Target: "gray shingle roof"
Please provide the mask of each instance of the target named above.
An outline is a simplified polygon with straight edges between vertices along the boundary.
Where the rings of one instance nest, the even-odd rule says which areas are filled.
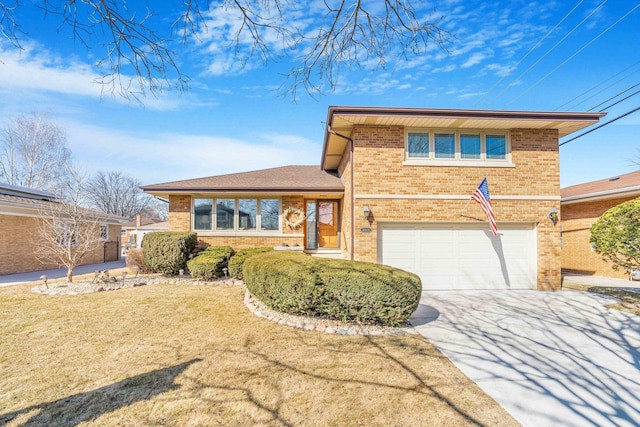
[[[640,190],[640,170],[633,172],[609,178],[585,183],[571,186],[561,189],[561,197],[563,201],[567,199],[572,200],[618,193],[632,192]]]
[[[301,192],[344,191],[344,186],[340,178],[328,172],[321,170],[319,166],[285,166],[274,168],[238,173],[214,176],[185,180],[142,186],[143,190],[150,193],[159,192],[182,192],[215,191],[262,192],[273,191],[284,192],[288,191],[295,192]]]

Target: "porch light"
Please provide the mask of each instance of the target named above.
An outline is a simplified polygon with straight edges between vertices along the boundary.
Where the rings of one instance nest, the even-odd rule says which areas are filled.
[[[368,220],[372,212],[369,206],[365,204],[363,214],[364,212],[364,218]]]
[[[553,223],[555,227],[558,221],[558,211],[556,207],[554,206],[553,206],[550,211],[548,217]]]

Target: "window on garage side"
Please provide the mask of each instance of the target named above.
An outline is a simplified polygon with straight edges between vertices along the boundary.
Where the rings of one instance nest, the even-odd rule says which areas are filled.
[[[478,133],[470,134],[464,133],[460,133],[460,153],[462,159],[481,159],[481,135]]]
[[[417,160],[413,165],[426,164],[444,164],[461,165],[464,161],[467,165],[480,166],[484,162],[495,164],[494,161],[510,161],[508,132],[501,132],[474,130],[406,130],[406,161]]]
[[[487,134],[485,138],[486,138],[486,155],[487,159],[494,160],[501,160],[506,159],[506,136],[503,134]]]
[[[451,159],[455,158],[456,151],[455,134],[453,133],[443,133],[437,132],[434,136],[434,146],[435,158],[440,159]]]

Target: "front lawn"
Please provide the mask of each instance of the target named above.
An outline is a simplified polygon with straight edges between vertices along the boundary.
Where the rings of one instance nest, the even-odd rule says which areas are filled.
[[[463,425],[510,426],[518,424],[423,338],[414,335],[392,336],[354,336],[332,335],[295,329],[254,316],[243,306],[243,289],[236,287],[173,285],[155,285],[82,295],[50,296],[31,293],[32,284],[0,288],[0,425],[77,425],[248,426],[252,425],[281,426]]]

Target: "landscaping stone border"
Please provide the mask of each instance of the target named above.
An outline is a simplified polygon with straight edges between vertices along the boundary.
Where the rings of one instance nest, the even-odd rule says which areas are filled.
[[[253,297],[245,287],[244,305],[255,315],[276,323],[309,331],[341,335],[367,335],[369,336],[418,334],[410,324],[403,327],[384,327],[373,325],[363,325],[307,316],[293,315],[275,311]],[[71,283],[63,282],[57,282],[49,283],[47,288],[44,283],[32,288],[33,292],[48,295],[76,295],[115,290],[150,285],[168,284],[179,285],[206,286],[244,286],[244,282],[238,279],[228,278],[211,281],[206,281],[195,279],[188,275],[171,277],[164,276],[160,274],[142,274],[134,277],[118,278],[108,282],[95,282],[91,280],[78,280]]]
[[[367,335],[371,336],[390,335],[414,335],[418,333],[412,326],[407,324],[405,327],[385,327],[373,325],[361,325],[320,318],[282,313],[271,309],[263,303],[252,296],[250,292],[245,288],[244,304],[253,314],[279,324],[309,331],[316,331],[329,334],[348,335]]]

